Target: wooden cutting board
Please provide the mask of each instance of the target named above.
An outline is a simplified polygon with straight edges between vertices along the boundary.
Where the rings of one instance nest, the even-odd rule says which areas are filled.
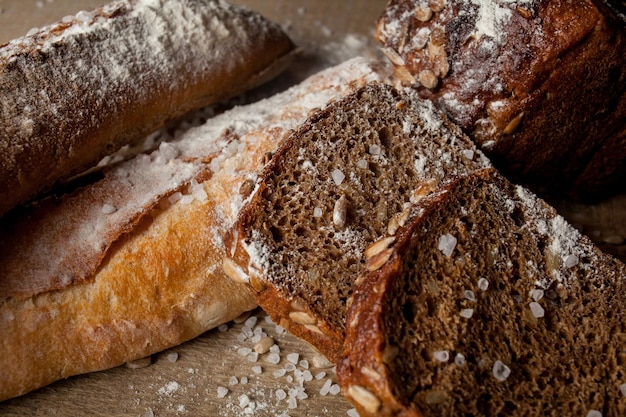
[[[152,416],[346,416],[351,407],[338,391],[334,370],[330,364],[320,363],[321,358],[312,347],[288,334],[267,320],[263,311],[258,311],[247,322],[227,324],[226,328],[212,330],[192,341],[153,356],[148,366],[133,368],[126,366],[63,380],[25,396],[0,403],[0,415],[11,416]],[[292,83],[321,68],[356,55],[378,54],[372,38],[376,20],[387,0],[232,0],[237,4],[245,5],[280,23],[305,51],[304,58],[282,79]],[[595,205],[587,205],[558,202],[557,207],[565,217],[587,234],[606,251],[626,260],[626,194]],[[32,28],[51,23],[69,14],[99,5],[100,0],[54,0],[24,1],[0,0],[0,43],[22,35]],[[251,353],[261,332],[275,339],[280,351],[277,356],[269,352],[256,356]],[[295,402],[287,401],[291,394],[297,393]]]

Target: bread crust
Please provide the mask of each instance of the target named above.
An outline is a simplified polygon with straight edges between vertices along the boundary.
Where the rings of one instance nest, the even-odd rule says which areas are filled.
[[[0,47],[0,119],[4,122],[0,140],[0,215],[46,190],[58,182],[93,166],[104,156],[127,144],[136,142],[168,121],[190,111],[233,96],[265,81],[284,69],[294,45],[279,26],[246,9],[232,6],[221,0],[201,1],[152,2],[147,0],[119,0],[90,12],[83,12]]]
[[[69,376],[113,367],[184,342],[255,307],[256,301],[247,281],[224,261],[233,254],[227,235],[237,218],[240,208],[252,192],[256,176],[267,161],[267,153],[275,150],[292,129],[303,122],[311,110],[351,90],[351,83],[361,84],[375,75],[375,66],[365,59],[355,59],[316,75],[280,94],[247,106],[239,106],[188,131],[176,141],[164,144],[149,155],[143,154],[105,170],[104,178],[56,201],[47,200],[27,210],[15,211],[1,220],[0,262],[0,400],[7,399]],[[24,238],[22,225],[29,228]]]
[[[499,168],[519,181],[529,182],[561,192],[566,191],[581,197],[594,197],[613,190],[622,183],[625,153],[620,145],[623,140],[626,116],[626,61],[626,27],[623,16],[602,1],[587,0],[578,2],[536,0],[514,5],[498,1],[472,2],[448,1],[420,21],[414,11],[420,2],[408,0],[390,1],[379,21],[377,36],[405,81],[416,85],[421,95],[432,100],[480,146]]]
[[[406,226],[400,230],[390,258],[380,269],[363,275],[350,304],[343,357],[337,365],[338,379],[343,391],[362,416],[481,415],[584,415],[592,410],[601,410],[603,415],[617,416],[625,413],[626,401],[621,393],[622,373],[618,363],[621,356],[619,305],[625,293],[624,279],[626,265],[602,252],[561,218],[552,207],[522,188],[509,183],[493,170],[484,170],[450,183],[442,192],[427,197],[418,204]],[[440,258],[436,239],[448,232],[458,237],[458,248]],[[502,235],[500,217],[507,221],[516,242],[509,245]],[[500,359],[510,366],[505,375],[499,374],[495,365]],[[434,353],[445,348],[445,359],[439,359]],[[488,287],[480,287],[477,276],[487,280]],[[469,202],[476,194],[486,198]],[[473,241],[481,242],[472,251]]]

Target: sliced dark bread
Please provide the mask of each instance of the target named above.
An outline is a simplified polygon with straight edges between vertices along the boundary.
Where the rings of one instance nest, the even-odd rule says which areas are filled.
[[[236,235],[238,242],[233,257],[257,292],[257,301],[275,321],[314,345],[331,360],[337,360],[343,349],[346,303],[351,295],[354,281],[373,262],[382,262],[380,255],[366,261],[364,250],[380,238],[392,234],[408,215],[407,207],[449,179],[490,165],[488,161],[461,132],[427,102],[420,100],[412,90],[398,91],[388,85],[371,83],[349,96],[333,103],[315,114],[285,142],[261,176],[248,205],[242,210]]]
[[[338,376],[343,392],[356,406],[361,416],[572,416],[593,417],[626,415],[626,310],[625,265],[597,249],[587,237],[581,235],[549,206],[523,188],[509,183],[489,168],[462,178],[419,202],[413,210],[414,215],[397,234],[397,241],[391,248],[393,253],[381,269],[361,275],[348,310],[345,352],[338,364]]]

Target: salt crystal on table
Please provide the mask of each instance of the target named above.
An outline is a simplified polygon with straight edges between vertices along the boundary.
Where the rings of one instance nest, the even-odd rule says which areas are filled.
[[[217,398],[224,398],[228,393],[228,389],[224,387],[220,386],[218,386],[217,389]]]

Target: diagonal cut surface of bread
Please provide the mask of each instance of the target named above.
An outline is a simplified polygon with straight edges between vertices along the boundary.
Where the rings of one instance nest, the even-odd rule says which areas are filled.
[[[237,107],[194,128],[150,154],[144,154],[106,169],[102,179],[58,200],[46,201],[3,218],[0,227],[0,400],[17,396],[61,378],[108,368],[155,353],[188,340],[255,307],[254,296],[242,283],[232,279],[232,270],[222,261],[231,248],[225,246],[224,234],[232,225],[267,157],[312,110],[353,91],[367,82],[380,79],[376,64],[363,58],[356,58],[319,73],[281,93],[250,105]]]
[[[371,83],[315,114],[286,141],[263,172],[251,201],[242,211],[237,232],[238,244],[234,257],[257,292],[257,301],[275,321],[311,343],[332,360],[337,360],[343,348],[345,311],[355,280],[364,269],[373,267],[385,256],[384,244],[394,239],[395,228],[406,219],[407,207],[449,179],[491,165],[465,136],[428,102],[420,100],[412,90],[398,90],[382,83]]]
[[[623,328],[626,267],[621,262],[603,253],[555,212],[553,208],[522,187],[514,185],[492,170],[483,170],[455,181],[420,202],[413,208],[412,217],[400,231],[388,262],[378,270],[361,276],[349,309],[345,352],[338,365],[338,377],[344,393],[357,407],[361,416],[480,416],[576,415],[620,416],[626,413]]]

